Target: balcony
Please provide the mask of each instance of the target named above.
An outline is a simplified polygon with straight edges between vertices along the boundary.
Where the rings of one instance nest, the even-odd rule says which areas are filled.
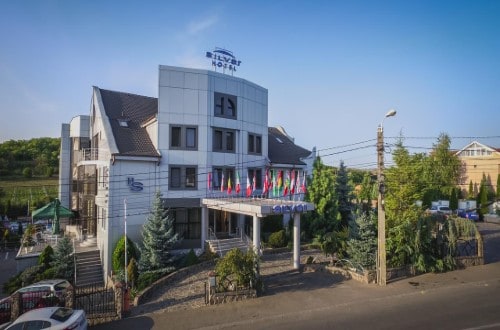
[[[75,155],[77,163],[85,161],[106,161],[110,159],[110,153],[108,150],[104,149],[92,148],[88,148],[90,149],[83,149],[76,153]]]

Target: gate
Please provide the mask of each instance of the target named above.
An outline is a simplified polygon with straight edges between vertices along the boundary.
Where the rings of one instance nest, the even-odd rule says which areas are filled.
[[[84,310],[88,319],[99,318],[114,318],[118,316],[115,296],[115,292],[113,288],[107,288],[101,285],[91,284],[93,285],[79,286],[75,288],[75,304],[74,308]]]

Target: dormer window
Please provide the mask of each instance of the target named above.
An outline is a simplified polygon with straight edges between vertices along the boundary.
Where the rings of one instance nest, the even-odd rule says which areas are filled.
[[[119,126],[122,127],[128,128],[129,126],[129,120],[127,119],[122,118],[118,119]]]

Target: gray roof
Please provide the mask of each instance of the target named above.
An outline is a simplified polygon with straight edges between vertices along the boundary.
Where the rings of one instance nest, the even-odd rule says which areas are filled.
[[[145,128],[141,125],[146,121],[157,115],[158,111],[158,102],[157,98],[143,96],[127,93],[99,89],[106,114],[108,116],[118,150],[120,155],[135,156],[151,156],[156,157],[160,156],[153,144]],[[127,121],[127,127],[120,126],[120,121]]]
[[[290,137],[279,129],[275,127],[268,127],[268,156],[271,163],[278,164],[300,165],[304,165],[306,164],[299,159],[303,158],[308,157],[312,152],[295,144]]]

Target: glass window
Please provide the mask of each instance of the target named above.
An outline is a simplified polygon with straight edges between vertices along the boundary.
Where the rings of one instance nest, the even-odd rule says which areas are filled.
[[[228,131],[226,133],[226,150],[229,151],[234,151],[234,132]]]
[[[188,187],[192,188],[196,186],[196,168],[186,168],[186,177],[185,186]]]
[[[222,150],[223,145],[222,142],[222,131],[220,130],[215,130],[214,133],[214,139],[213,144],[214,150]]]
[[[256,148],[255,152],[259,154],[263,153],[262,152],[262,137],[260,136],[256,136],[256,140],[255,144]]]
[[[186,128],[186,147],[189,148],[196,148],[196,128],[191,127],[187,127],[189,128]]]
[[[180,188],[181,184],[181,169],[178,167],[172,167],[170,171],[170,187],[175,188]]]
[[[171,127],[171,147],[181,147],[181,127]]]
[[[216,92],[214,95],[214,115],[218,117],[223,117],[233,119],[237,119],[237,98],[236,96],[219,93]]]
[[[253,134],[249,134],[248,137],[248,153],[250,153],[254,152],[255,149],[254,136]]]

